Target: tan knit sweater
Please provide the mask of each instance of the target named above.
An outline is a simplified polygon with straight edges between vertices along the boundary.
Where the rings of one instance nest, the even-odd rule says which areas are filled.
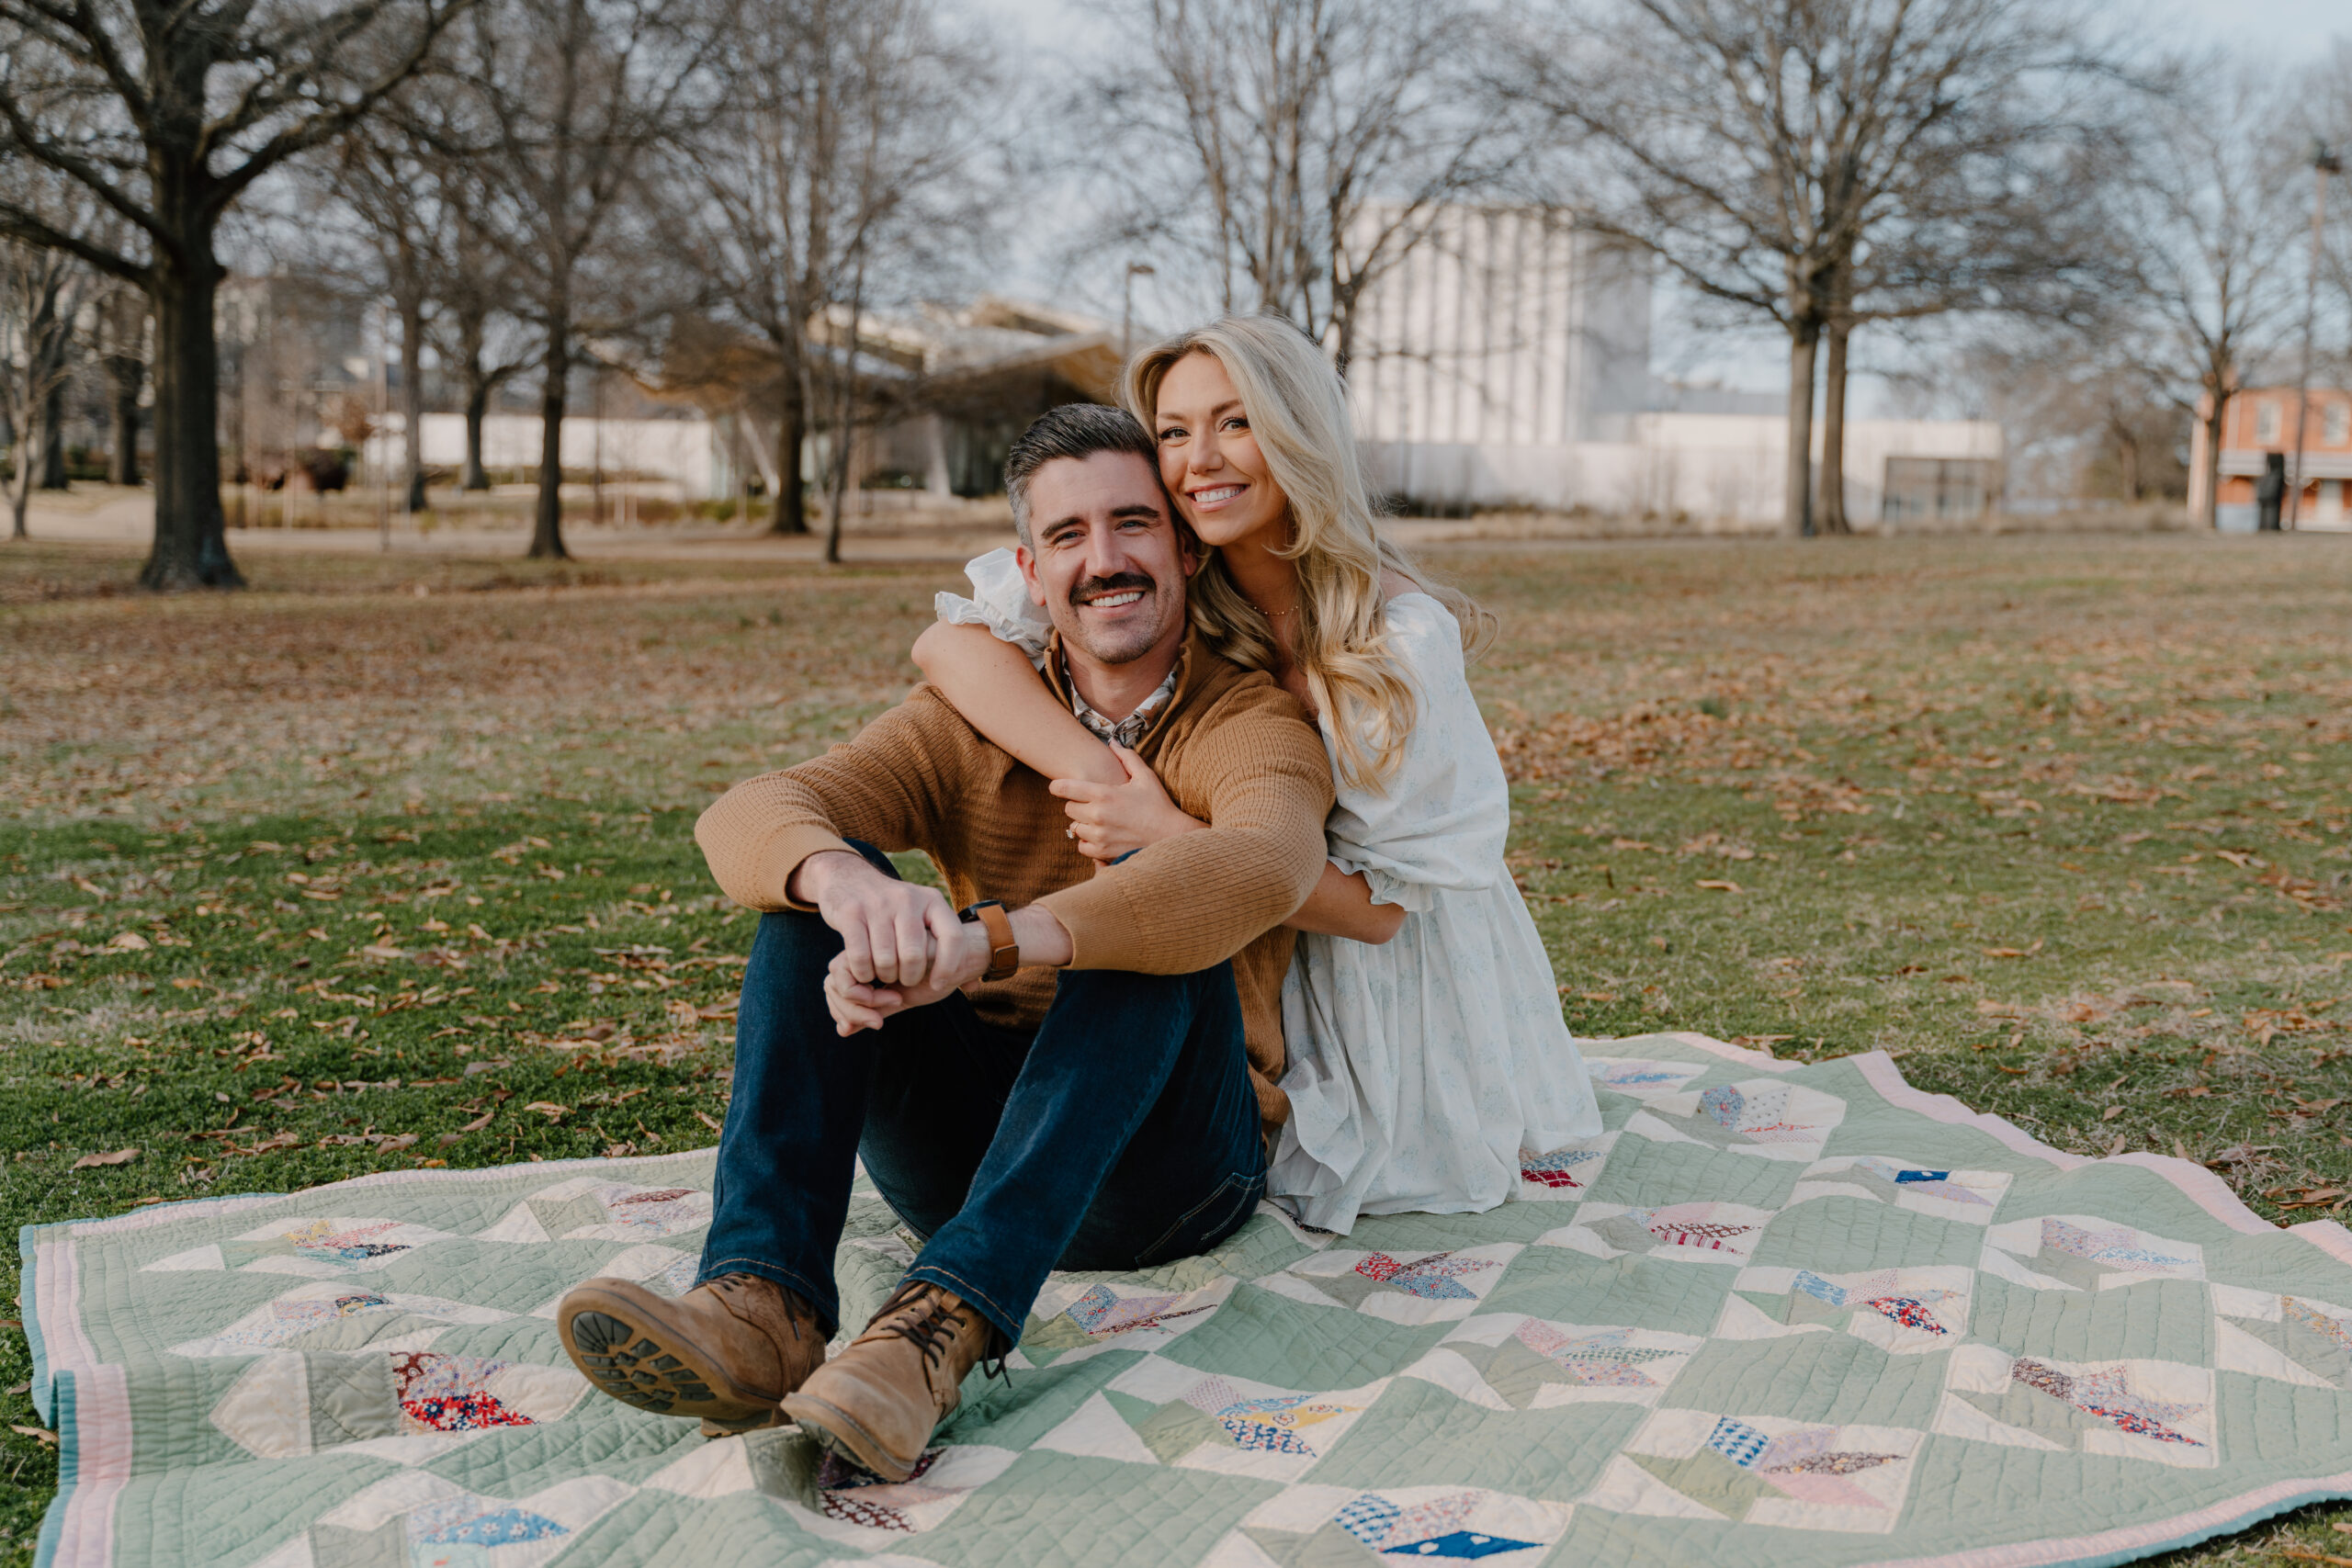
[[[740,903],[763,911],[795,908],[784,889],[804,859],[856,838],[887,851],[922,850],[937,866],[955,906],[993,897],[1013,908],[1035,902],[1053,910],[1074,941],[1073,967],[1184,975],[1232,957],[1255,1089],[1269,1124],[1288,1119],[1279,996],[1295,934],[1280,925],[1314,889],[1325,860],[1324,821],[1334,798],[1325,748],[1297,702],[1268,678],[1217,657],[1192,636],[1183,649],[1178,689],[1137,746],[1180,808],[1211,826],[1150,845],[1117,865],[1097,869],[1066,835],[1063,803],[1048,793],[1047,781],[983,738],[928,684],[822,758],[738,784],[702,814],[695,834],[720,887]],[[978,1012],[994,1024],[1034,1029],[1054,996],[1054,971],[1032,966],[1006,981],[972,987]]]

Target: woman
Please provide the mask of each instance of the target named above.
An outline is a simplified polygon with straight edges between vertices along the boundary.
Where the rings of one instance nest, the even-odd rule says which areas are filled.
[[[1510,818],[1506,782],[1465,678],[1465,646],[1492,621],[1461,594],[1428,589],[1377,526],[1340,379],[1314,344],[1278,320],[1227,318],[1145,352],[1127,367],[1122,400],[1155,436],[1166,488],[1210,555],[1188,591],[1194,626],[1217,652],[1272,675],[1314,715],[1332,760],[1338,803],[1328,825],[1329,860],[1318,887],[1289,923],[1302,932],[1283,1000],[1291,1111],[1269,1178],[1269,1195],[1307,1224],[1345,1234],[1360,1213],[1482,1212],[1516,1191],[1521,1148],[1543,1153],[1600,1130],[1585,1066],[1563,1023],[1549,961],[1503,860]],[[1192,827],[1135,753],[1097,740],[1035,676],[1045,628],[1005,551],[971,563],[978,603],[941,594],[942,620],[919,641],[915,656],[933,682],[982,733],[1055,781],[1081,848],[1102,862]]]

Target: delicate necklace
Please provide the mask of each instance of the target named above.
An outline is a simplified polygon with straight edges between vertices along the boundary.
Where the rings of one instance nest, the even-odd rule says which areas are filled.
[[[1295,604],[1289,608],[1280,611],[1269,611],[1244,597],[1244,602],[1250,608],[1265,619],[1272,620],[1296,614],[1298,607]]]

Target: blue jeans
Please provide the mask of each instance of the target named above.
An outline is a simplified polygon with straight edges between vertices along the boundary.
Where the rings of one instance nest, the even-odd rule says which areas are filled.
[[[1012,1344],[1051,1269],[1127,1270],[1200,1252],[1231,1234],[1250,1215],[1265,1184],[1265,1156],[1230,964],[1177,976],[1112,971],[1064,971],[1053,1004],[1033,1037],[982,1021],[961,994],[891,1017],[880,1030],[837,1036],[820,987],[841,939],[817,915],[784,911],[762,916],[746,972],[739,1013],[732,1098],[719,1142],[714,1208],[698,1278],[756,1272],[804,1295],[830,1334],[840,1323],[832,1259],[846,1216],[855,1155],[901,1220],[926,1241],[910,1272],[963,1297]]]

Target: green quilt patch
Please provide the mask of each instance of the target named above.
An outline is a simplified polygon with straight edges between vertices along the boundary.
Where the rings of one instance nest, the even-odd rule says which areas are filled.
[[[2086,1161],[1906,1084],[1881,1054],[1803,1066],[1683,1033],[1591,1044],[1606,1130],[1571,1149],[1525,1151],[1519,1199],[1484,1215],[1369,1217],[1346,1237],[1304,1229],[1270,1207],[1209,1255],[1136,1273],[1055,1275],[1032,1310],[1006,1385],[975,1383],[913,1477],[893,1484],[831,1459],[788,1427],[718,1440],[594,1395],[560,1352],[552,1315],[564,1291],[589,1275],[625,1275],[672,1295],[691,1287],[709,1213],[713,1154],[378,1175],[289,1196],[218,1198],[24,1231],[26,1321],[40,1405],[62,1436],[62,1485],[45,1524],[39,1561],[62,1568],[216,1563],[227,1568],[540,1568],[540,1564],[926,1562],[994,1568],[1076,1560],[1258,1568],[1467,1559],[1505,1568],[1593,1562],[1967,1565],[2119,1562],[2199,1540],[2352,1486],[2352,1233],[2327,1220],[2274,1229],[2202,1168],[2153,1155]],[[879,1302],[911,1256],[890,1212],[863,1182],[835,1267],[852,1322]]]

